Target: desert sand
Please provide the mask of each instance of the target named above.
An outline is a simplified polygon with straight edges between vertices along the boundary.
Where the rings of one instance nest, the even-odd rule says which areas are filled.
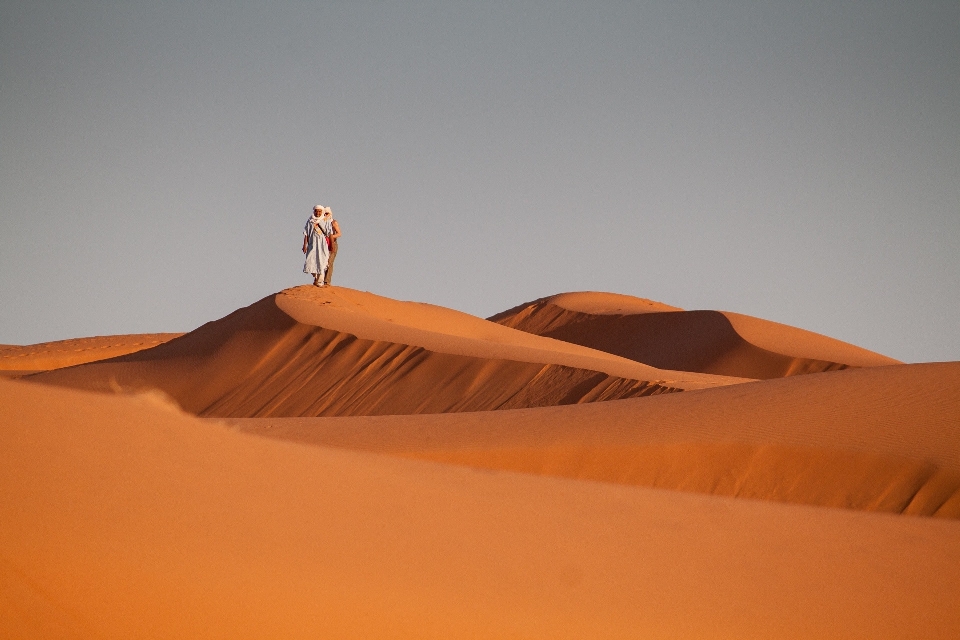
[[[180,336],[182,333],[159,333],[103,336],[71,339],[25,346],[13,345],[0,345],[0,377],[19,377],[33,373],[86,363],[127,354],[153,347]]]
[[[238,429],[280,439],[386,453],[486,468],[805,504],[960,518],[960,362],[862,369],[648,398],[577,406],[501,412],[494,421],[482,413],[400,416],[370,420],[363,430],[350,419],[242,419],[229,421]]]
[[[404,302],[343,288],[294,287],[180,336],[159,336],[155,347],[78,357],[56,343],[15,348],[26,354],[55,354],[13,371],[43,370],[0,385],[0,637],[155,638],[207,637],[484,638],[956,638],[960,632],[960,363],[906,364],[827,337],[731,312],[690,311],[630,296],[587,292],[545,297],[485,320],[432,305]]]
[[[284,417],[413,414],[550,406],[646,395],[729,384],[741,379],[657,369],[619,356],[511,329],[461,313],[430,305],[397,302],[382,297],[341,288],[326,290],[303,286],[267,298],[154,349],[32,376],[36,381],[97,391],[161,389],[192,414],[222,417]]]
[[[588,292],[577,292],[544,298],[492,316],[489,320],[520,330],[594,348],[661,368],[760,379],[765,379],[857,367],[866,367],[896,364],[896,360],[831,338],[796,328],[736,313],[715,311],[687,311],[646,300]]]

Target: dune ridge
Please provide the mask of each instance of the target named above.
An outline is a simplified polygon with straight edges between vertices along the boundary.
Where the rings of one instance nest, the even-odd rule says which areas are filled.
[[[458,355],[536,363],[547,363],[592,370],[627,379],[647,380],[652,379],[667,385],[686,389],[709,388],[744,382],[741,378],[700,374],[693,372],[661,370],[625,357],[567,342],[519,331],[461,312],[429,304],[395,300],[374,294],[341,287],[322,289],[306,286],[283,290],[276,297],[277,306],[300,323],[345,332],[363,338],[417,346],[433,351]]]
[[[15,638],[70,637],[501,638],[505,637],[612,638],[776,637],[781,638],[955,638],[960,631],[960,523],[788,505],[496,471],[482,473],[456,466],[251,437],[185,414],[156,396],[111,396],[14,381],[0,381],[0,618],[2,632]],[[641,404],[631,401],[487,414],[499,416]],[[389,418],[352,418],[333,421],[382,422]]]
[[[793,327],[740,314],[717,311],[685,311],[659,303],[620,295],[595,292],[578,292],[542,298],[495,315],[488,319],[505,326],[623,356],[661,369],[678,370],[755,379],[767,379],[859,367],[882,366],[901,363],[891,358],[824,336]]]
[[[623,446],[561,446],[486,450],[430,450],[400,454],[407,457],[488,469],[496,469],[730,497],[908,515],[960,519],[960,474],[947,472],[930,463],[897,457],[845,451],[765,445],[687,443],[670,445]]]
[[[917,515],[960,518],[960,362],[854,369],[648,398],[579,406],[503,411],[493,423],[482,414],[375,417],[360,423],[349,420],[231,420],[235,428],[273,438],[386,453],[479,467],[731,496]]]
[[[762,637],[793,638],[955,638],[960,631],[960,432],[960,362],[904,365],[829,338],[738,314],[689,311],[625,295],[563,293],[499,316],[571,341],[547,337],[434,306],[393,300],[351,289],[299,287],[280,292],[155,347],[0,383],[0,637],[74,637],[611,638]],[[739,373],[737,377],[657,368],[636,359],[647,349],[667,356],[670,364]]]
[[[31,381],[103,392],[160,389],[177,401],[185,410],[198,415],[220,417],[378,415],[492,410],[589,402],[673,392],[680,389],[659,380],[624,378],[596,370],[557,364],[566,362],[594,365],[604,369],[624,369],[618,359],[566,344],[557,352],[528,346],[555,343],[475,319],[470,321],[496,336],[497,343],[470,335],[442,334],[379,319],[374,313],[318,307],[337,293],[311,292],[310,287],[267,298],[154,348],[116,358],[29,376]],[[368,339],[319,325],[345,326],[359,324],[358,331],[425,343],[447,352],[380,339]],[[626,361],[629,373],[664,374],[654,369]],[[462,355],[482,351],[517,356],[518,360]],[[413,311],[433,321],[432,309]],[[729,381],[700,376],[713,385]],[[407,305],[391,302],[402,313]],[[379,297],[366,294],[365,301]],[[305,298],[308,306],[296,305]]]
[[[180,336],[183,333],[155,333],[151,334],[130,334],[79,338],[28,345],[0,345],[0,376],[11,377],[71,366],[127,354],[153,347]]]

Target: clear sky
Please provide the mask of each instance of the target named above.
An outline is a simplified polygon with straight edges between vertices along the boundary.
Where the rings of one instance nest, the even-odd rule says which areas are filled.
[[[249,2],[0,0],[0,343],[21,344],[90,335],[189,330],[283,288],[311,281],[302,273],[301,230],[313,204],[331,205],[344,230],[334,283],[401,299],[431,302],[485,317],[534,298],[566,291],[604,289],[690,308],[738,311],[820,332],[907,361],[960,360],[960,1],[948,1],[524,2]]]

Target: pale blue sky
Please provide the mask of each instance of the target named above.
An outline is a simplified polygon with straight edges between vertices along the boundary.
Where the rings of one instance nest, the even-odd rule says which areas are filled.
[[[300,231],[313,203],[331,205],[344,230],[335,282],[392,297],[434,303],[485,316],[541,296],[572,290],[604,290],[651,298],[686,308],[735,310],[820,332],[908,361],[960,360],[960,2],[946,2],[404,2],[0,2],[0,301],[0,343],[28,343],[88,335],[188,330],[285,287],[310,282],[301,271]]]

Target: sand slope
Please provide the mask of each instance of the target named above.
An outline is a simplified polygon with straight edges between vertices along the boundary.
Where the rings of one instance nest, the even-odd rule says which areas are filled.
[[[616,354],[659,368],[759,379],[765,379],[857,367],[868,367],[894,364],[898,361],[828,337],[785,325],[730,312],[710,311],[685,311],[659,303],[617,294],[582,292],[564,294],[540,299],[493,316],[489,319],[506,326]]]
[[[493,421],[483,414],[395,417],[356,422],[349,420],[236,420],[237,429],[281,439],[381,452],[492,469],[507,469],[547,475],[815,505],[960,518],[960,362],[855,369],[648,398],[579,406],[501,412]]]
[[[183,334],[177,333],[158,333],[154,334],[134,334],[80,338],[22,346],[12,345],[0,345],[0,376],[12,377],[40,371],[66,367],[127,354],[156,346]]]
[[[300,287],[282,292],[152,348],[0,383],[0,638],[334,637],[339,638],[956,638],[960,632],[960,363],[904,365],[829,338],[737,314],[683,311],[651,301],[608,294],[562,294],[500,315],[503,325],[435,306],[396,301],[349,289]]]
[[[187,416],[152,398],[96,395],[41,385],[0,381],[0,626],[5,637],[470,638],[540,637],[559,638],[956,638],[960,628],[960,522],[775,504],[502,472],[479,472],[452,466],[254,438]],[[570,408],[578,411],[634,403],[625,401]],[[551,409],[492,414],[527,415]]]
[[[113,359],[30,376],[31,381],[105,392],[157,388],[170,395],[186,410],[199,415],[225,417],[412,414],[503,409],[579,403],[638,396],[740,382],[730,378],[662,371],[613,355],[499,326],[475,317],[428,305],[399,302],[350,290],[301,287],[267,298],[158,347]]]

